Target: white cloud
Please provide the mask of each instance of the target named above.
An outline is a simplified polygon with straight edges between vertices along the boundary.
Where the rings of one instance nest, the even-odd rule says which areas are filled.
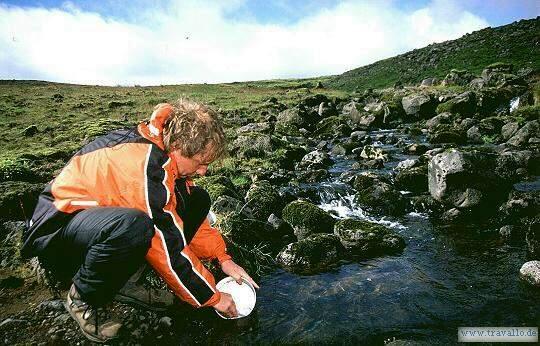
[[[220,82],[280,78],[304,77],[335,74],[435,42],[457,38],[466,33],[488,26],[487,22],[446,0],[435,0],[426,7],[409,13],[399,10],[393,1],[345,1],[331,9],[324,9],[291,25],[258,24],[251,19],[243,21],[229,19],[226,14],[242,5],[242,1],[185,1],[175,0],[159,8],[141,10],[137,21],[129,23],[88,12],[84,12],[68,2],[58,9],[8,7],[0,3],[0,79],[37,79],[75,83],[112,85],[119,84],[173,84],[193,82]]]

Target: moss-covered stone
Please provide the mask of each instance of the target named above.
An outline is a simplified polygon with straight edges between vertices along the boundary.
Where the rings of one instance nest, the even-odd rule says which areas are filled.
[[[303,239],[312,234],[319,233],[332,233],[335,220],[331,215],[315,205],[309,202],[301,200],[297,200],[290,203],[283,209],[282,214],[283,219],[293,227],[295,234],[299,240]]]
[[[266,221],[272,212],[273,213],[279,216],[284,205],[283,204],[282,199],[272,185],[267,181],[258,181],[253,184],[248,191],[245,198],[246,204],[251,210],[254,217],[259,220]]]
[[[214,201],[220,196],[224,195],[233,197],[237,198],[241,198],[236,190],[234,185],[229,178],[221,175],[215,175],[211,176],[206,176],[195,179],[195,183],[199,186],[206,190],[209,194],[212,201]]]
[[[241,134],[233,143],[233,150],[239,158],[264,157],[273,151],[272,141],[270,136],[265,134],[254,132]]]
[[[337,236],[333,234],[314,234],[306,238],[290,244],[285,247],[277,256],[276,261],[285,268],[291,271],[299,273],[312,273],[327,270],[339,261],[344,249]]]
[[[423,165],[419,167],[414,167],[398,171],[394,178],[395,182],[395,186],[399,189],[410,191],[414,193],[420,193],[428,191],[427,165]]]
[[[335,225],[334,232],[339,238],[344,247],[348,250],[349,254],[355,256],[368,256],[385,253],[390,253],[398,251],[405,247],[405,243],[402,237],[390,229],[382,225],[366,221],[351,219],[339,220]]]
[[[313,133],[315,137],[320,138],[338,138],[346,136],[349,136],[352,130],[346,123],[346,120],[344,116],[332,116],[321,120],[316,126],[314,133]]]
[[[378,214],[398,216],[403,215],[406,211],[407,207],[407,203],[404,197],[390,185],[382,181],[376,180],[373,184],[359,191],[355,196],[355,202],[368,209]]]

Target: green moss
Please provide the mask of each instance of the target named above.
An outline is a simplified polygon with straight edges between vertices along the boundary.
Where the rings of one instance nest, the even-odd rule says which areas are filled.
[[[241,198],[239,195],[230,179],[224,176],[220,175],[215,175],[213,176],[206,176],[195,179],[195,183],[205,189],[209,194],[212,201],[214,201],[220,196],[224,195],[233,197],[237,198]]]
[[[30,181],[35,180],[35,175],[30,168],[30,164],[29,160],[22,159],[18,158],[14,159],[4,158],[6,159],[0,159],[0,182],[5,181]]]
[[[540,104],[537,105],[521,107],[515,110],[512,114],[514,117],[523,119],[524,121],[528,121],[538,119],[540,119]]]
[[[246,195],[246,204],[251,210],[254,217],[265,222],[272,213],[280,216],[283,208],[283,201],[273,186],[267,181],[258,181],[252,185]]]
[[[315,205],[307,201],[297,200],[286,205],[282,212],[283,219],[291,225],[295,229],[295,233],[299,239],[303,238],[310,234],[317,233],[331,233],[335,222],[334,218],[329,214]]]
[[[354,255],[371,255],[384,252],[390,252],[402,249],[405,245],[404,241],[397,233],[382,225],[362,220],[346,219],[337,221],[335,228],[335,234],[338,235],[344,247]]]

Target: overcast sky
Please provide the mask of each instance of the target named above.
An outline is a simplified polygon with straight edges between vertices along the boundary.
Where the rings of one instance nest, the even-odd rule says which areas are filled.
[[[283,78],[297,78],[336,74],[436,42],[459,38],[463,34],[491,26],[497,26],[540,15],[540,0],[414,0],[410,1],[388,0],[355,1],[321,0],[161,0],[147,1],[91,0],[69,1],[44,0],[40,1],[0,1],[0,79],[32,79],[71,83],[113,85],[146,85],[225,82]]]

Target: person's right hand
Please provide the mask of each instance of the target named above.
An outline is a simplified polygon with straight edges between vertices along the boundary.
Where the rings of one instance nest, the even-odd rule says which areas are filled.
[[[238,316],[238,314],[235,303],[230,294],[221,292],[221,295],[220,300],[215,306],[214,304],[214,308],[224,315],[228,317],[233,318]]]

